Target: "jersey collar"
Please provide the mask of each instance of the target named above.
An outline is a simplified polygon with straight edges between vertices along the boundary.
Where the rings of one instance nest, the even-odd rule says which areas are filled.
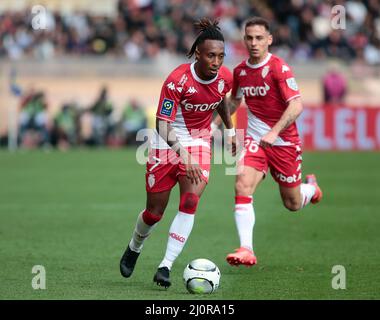
[[[203,80],[196,74],[194,66],[195,64],[195,62],[193,62],[190,66],[191,71],[192,75],[196,81],[202,84],[210,84],[215,81],[218,77],[218,72],[217,74],[213,79],[206,81],[207,80]]]
[[[268,62],[270,59],[272,55],[271,53],[268,53],[266,57],[261,63],[255,64],[250,64],[248,60],[250,59],[247,59],[246,61],[246,65],[251,68],[256,69],[261,67],[268,63]]]

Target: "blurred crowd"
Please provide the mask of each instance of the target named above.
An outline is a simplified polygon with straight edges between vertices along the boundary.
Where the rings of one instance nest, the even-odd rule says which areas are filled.
[[[271,50],[286,59],[306,60],[311,59],[323,59],[327,57],[336,57],[347,60],[360,59],[371,65],[380,64],[380,0],[347,1],[319,0],[290,0],[286,5],[281,1],[269,0],[265,1],[255,0],[205,0],[195,1],[173,0],[119,0],[117,4],[117,13],[115,17],[101,16],[92,16],[85,12],[77,12],[66,15],[56,12],[47,14],[46,30],[33,30],[31,26],[32,15],[30,9],[25,12],[4,12],[0,14],[0,56],[7,56],[13,59],[32,56],[44,59],[61,55],[111,55],[123,57],[132,62],[155,58],[162,54],[184,54],[189,50],[196,36],[193,24],[195,20],[205,16],[219,19],[221,28],[226,38],[227,50],[227,59],[239,59],[245,53],[241,40],[241,25],[246,18],[257,15],[265,17],[271,22],[275,41]],[[331,9],[336,5],[343,5],[345,9],[345,30],[333,29],[330,22],[334,17]]]
[[[18,123],[18,145],[25,148],[44,147],[55,147],[59,149],[64,150],[77,146],[135,146],[142,142],[136,141],[136,135],[139,130],[147,127],[147,118],[144,107],[136,100],[132,99],[126,103],[120,114],[116,115],[114,108],[109,98],[107,87],[103,87],[100,91],[99,95],[95,101],[89,106],[79,106],[76,102],[63,104],[59,111],[51,119],[49,112],[44,92],[32,89],[21,98]]]

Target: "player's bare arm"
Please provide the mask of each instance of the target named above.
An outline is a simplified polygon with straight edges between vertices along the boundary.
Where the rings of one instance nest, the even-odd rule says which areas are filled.
[[[280,133],[292,124],[299,116],[302,112],[303,108],[301,99],[300,97],[296,97],[289,102],[288,106],[278,122],[273,126],[272,130],[263,136],[259,144],[264,147],[272,146]]]
[[[158,133],[164,140],[183,160],[185,164],[187,176],[191,181],[193,183],[198,184],[201,180],[202,173],[201,169],[199,165],[181,144],[178,139],[176,135],[174,130],[171,125],[170,122],[156,118],[156,129]]]
[[[229,100],[225,97],[222,102],[219,106],[217,110],[219,118],[224,124],[226,129],[228,130],[227,135],[227,145],[229,150],[231,150],[232,155],[236,156],[236,136],[235,132],[231,118],[231,112],[229,104]]]
[[[242,100],[241,98],[235,98],[231,96],[224,98],[225,101],[221,104],[225,104],[229,111],[231,116],[235,113],[237,109],[240,105]],[[220,125],[223,121],[220,115],[221,114],[218,114],[213,121],[212,125],[216,128]]]
[[[240,105],[242,101],[242,98],[236,98],[231,95],[231,96],[228,97],[226,102],[229,109],[231,115],[233,115],[236,111],[237,109]]]
[[[233,124],[231,118],[231,113],[229,108],[227,104],[227,98],[224,98],[221,104],[218,106],[217,111],[227,130],[228,129],[233,129]]]

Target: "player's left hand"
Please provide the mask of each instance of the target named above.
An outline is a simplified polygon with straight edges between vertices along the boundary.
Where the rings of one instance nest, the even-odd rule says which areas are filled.
[[[264,148],[268,147],[272,147],[274,143],[278,136],[278,134],[272,131],[270,131],[262,137],[260,141],[260,146],[262,146]]]

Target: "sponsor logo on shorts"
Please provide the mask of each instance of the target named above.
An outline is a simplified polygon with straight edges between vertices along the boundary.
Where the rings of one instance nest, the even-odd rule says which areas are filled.
[[[164,98],[164,99],[161,106],[160,110],[160,114],[166,116],[170,117],[172,114],[173,109],[174,105],[174,101],[170,100],[171,99]]]
[[[185,242],[185,238],[184,237],[177,234],[173,232],[168,234],[171,236],[169,237],[173,237],[172,238],[183,243]]]
[[[300,172],[298,175],[294,174],[291,176],[286,176],[281,173],[277,172],[275,174],[276,178],[282,182],[290,183],[294,183],[301,179],[302,175]]]

